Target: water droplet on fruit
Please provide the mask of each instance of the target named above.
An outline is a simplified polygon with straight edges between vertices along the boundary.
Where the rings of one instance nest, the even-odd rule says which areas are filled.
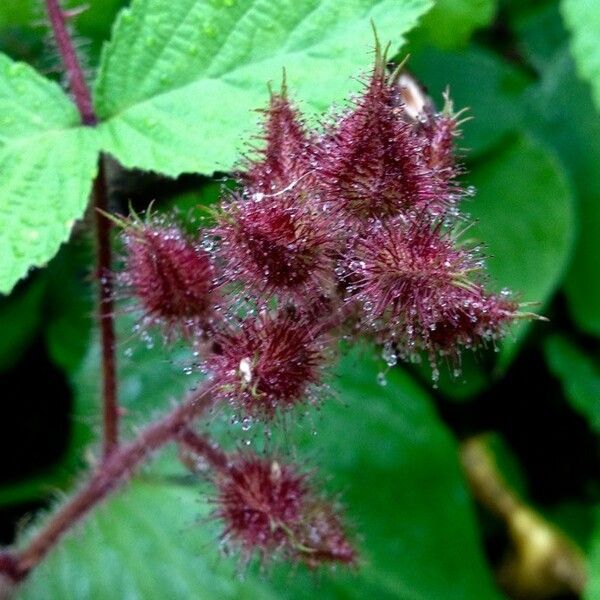
[[[392,344],[386,343],[383,348],[382,355],[383,359],[389,367],[393,367],[397,364],[398,358],[394,348]]]

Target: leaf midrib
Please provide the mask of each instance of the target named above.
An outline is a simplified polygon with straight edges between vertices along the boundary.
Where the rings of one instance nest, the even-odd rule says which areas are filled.
[[[84,128],[78,124],[74,124],[70,126],[65,127],[46,129],[42,131],[33,133],[23,137],[7,138],[4,142],[0,136],[0,155],[6,152],[10,152],[14,147],[19,148],[23,145],[26,145],[34,141],[42,139],[46,137],[50,137],[82,129]]]

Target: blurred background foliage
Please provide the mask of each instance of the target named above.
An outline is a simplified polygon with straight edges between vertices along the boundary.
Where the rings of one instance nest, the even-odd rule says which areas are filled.
[[[600,598],[600,171],[600,104],[598,100],[600,84],[600,6],[593,0],[440,0],[409,35],[400,56],[410,53],[408,66],[438,104],[447,85],[457,108],[470,107],[459,146],[468,172],[464,180],[478,191],[463,207],[477,221],[470,235],[484,241],[493,285],[513,289],[551,322],[520,325],[500,348],[464,358],[461,374],[444,369],[436,387],[426,366],[397,366],[377,380],[386,363],[362,347],[345,358],[334,376],[335,397],[270,442],[281,451],[319,465],[326,487],[341,492],[362,551],[363,564],[355,573],[327,572],[312,575],[284,566],[270,567],[266,576],[251,568],[238,578],[234,559],[220,557],[205,495],[207,486],[181,469],[169,451],[129,489],[104,505],[48,558],[21,591],[22,598],[307,598],[405,598],[409,600],[484,600],[496,598]],[[90,236],[85,218],[48,267],[31,273],[0,305],[0,543],[11,543],[27,526],[38,509],[48,507],[74,484],[82,467],[94,459],[92,443],[98,428],[98,345],[93,320]],[[186,348],[162,350],[154,339],[133,336],[131,316],[119,312],[120,388],[129,431],[145,421],[192,384],[186,366],[193,360]],[[227,175],[166,177],[111,166],[111,199],[116,210],[145,209],[152,200],[156,208],[189,215],[217,201]],[[59,63],[40,4],[34,0],[3,0],[0,9],[0,51],[60,81]],[[71,22],[90,79],[122,0],[89,0],[87,8]],[[262,432],[230,427],[226,415],[214,415],[207,426],[227,444],[264,444]]]

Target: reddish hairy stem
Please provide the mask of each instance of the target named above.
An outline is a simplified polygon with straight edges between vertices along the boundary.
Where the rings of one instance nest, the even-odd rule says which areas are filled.
[[[90,126],[96,125],[97,119],[93,106],[90,92],[86,82],[66,25],[65,14],[60,7],[59,0],[46,0],[46,7],[60,55],[69,80],[69,85],[81,117],[83,124]]]
[[[214,400],[214,384],[207,384],[195,392],[189,394],[182,403],[160,420],[147,426],[134,440],[120,447],[103,461],[82,488],[63,505],[31,540],[23,550],[14,554],[6,552],[0,554],[0,572],[15,581],[23,579],[46,555],[61,538],[96,505],[127,482],[139,466],[157,449],[178,437],[182,430],[211,406]]]
[[[182,444],[189,450],[196,455],[206,460],[212,468],[219,472],[227,472],[229,468],[229,463],[227,455],[223,450],[207,438],[199,435],[189,428],[185,428],[181,433],[179,438]]]
[[[18,581],[21,577],[18,559],[11,553],[7,551],[2,551],[0,554],[0,574],[5,576],[12,581]],[[2,581],[0,578],[0,595],[2,591]]]
[[[99,284],[98,299],[98,317],[101,333],[103,384],[103,420],[104,424],[103,449],[105,458],[118,446],[118,430],[119,414],[117,398],[115,347],[115,336],[113,314],[113,287],[112,282],[110,236],[111,221],[96,209],[95,220],[97,251],[96,278]],[[93,105],[90,92],[66,25],[66,16],[60,5],[59,0],[45,0],[48,15],[63,64],[68,77],[69,85],[79,112],[82,123],[87,126],[95,126],[98,121]],[[98,172],[93,185],[94,207],[104,212],[108,211],[108,202],[103,158],[99,157]]]
[[[106,212],[108,208],[108,202],[103,158],[99,158],[99,172],[94,182],[94,205],[96,209],[95,216],[97,253],[96,278],[99,288],[99,299],[98,314],[101,333],[103,384],[103,457],[108,457],[118,445],[119,431],[119,410],[117,396],[117,388],[115,350],[115,334],[113,314],[113,279],[111,267],[111,254],[110,237],[111,221],[99,210]]]

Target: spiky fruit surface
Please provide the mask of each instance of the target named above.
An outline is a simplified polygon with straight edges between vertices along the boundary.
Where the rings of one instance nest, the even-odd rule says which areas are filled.
[[[219,473],[216,480],[218,491],[215,514],[224,524],[223,538],[238,547],[246,559],[256,552],[264,559],[280,553],[290,559],[302,562],[313,568],[326,563],[338,562],[349,564],[356,562],[356,553],[346,536],[333,506],[325,500],[315,495],[310,486],[307,475],[299,472],[297,468],[272,459],[243,454],[236,457],[226,473]]]
[[[475,191],[471,188],[463,190],[456,179],[464,172],[462,166],[457,163],[455,153],[455,140],[460,134],[458,130],[460,113],[455,113],[452,101],[447,93],[444,96],[445,105],[441,113],[427,112],[416,127],[418,134],[423,138],[424,157],[431,175],[435,179],[439,197],[443,198],[446,208],[457,210],[458,201],[465,195],[470,195]],[[434,202],[433,206],[440,206],[440,202]]]
[[[459,122],[447,93],[443,110],[438,113],[417,82],[406,73],[388,75],[384,57],[377,48],[375,65],[363,91],[346,110],[330,119],[322,131],[311,130],[289,99],[285,83],[280,94],[272,93],[260,137],[262,146],[251,153],[238,177],[244,189],[224,198],[209,237],[216,242],[212,255],[219,270],[218,291],[229,296],[227,322],[237,319],[230,309],[247,302],[259,311],[292,309],[305,314],[316,305],[336,310],[344,301],[357,302],[363,309],[353,329],[394,345],[404,356],[425,350],[429,355],[457,355],[462,347],[474,348],[500,337],[517,312],[516,303],[485,291],[481,257],[466,249],[449,232],[461,221],[459,200],[468,193],[456,183],[461,171],[453,150]],[[220,353],[206,363],[212,372],[225,379],[244,413],[270,415],[276,408],[294,406],[316,377],[313,363],[320,352],[304,332],[291,327],[284,335],[279,324],[259,318],[248,319],[236,330],[217,325]],[[200,319],[210,308],[212,289],[207,283],[216,271],[208,257],[176,231],[165,229],[158,235],[145,225],[127,235],[132,286],[149,316],[169,323],[181,318]],[[240,363],[248,365],[247,382],[240,375]]]
[[[363,316],[356,329],[394,344],[405,355],[421,351],[456,355],[462,347],[473,348],[500,337],[517,312],[515,302],[486,293],[481,276],[481,258],[466,250],[449,232],[460,219],[458,202],[465,193],[455,181],[461,171],[453,151],[459,121],[448,96],[439,114],[410,75],[388,76],[383,56],[378,52],[373,70],[363,92],[346,111],[331,120],[322,132],[310,130],[289,99],[285,86],[280,94],[272,93],[264,121],[261,149],[255,151],[238,177],[245,189],[223,199],[216,224],[208,234],[215,240],[214,261],[219,267],[218,285],[222,294],[232,294],[231,306],[246,298],[260,310],[274,306],[304,312],[317,305],[340,306],[340,298],[361,303]],[[294,405],[315,373],[310,360],[303,358],[304,349],[311,347],[304,331],[275,332],[276,326],[262,319],[248,320],[234,332],[220,326],[221,353],[206,363],[215,374],[230,373],[229,384],[245,413],[269,415],[276,408]],[[210,309],[215,268],[204,252],[171,227],[155,230],[143,225],[126,235],[133,289],[150,317],[170,324],[179,319],[201,320]],[[239,363],[245,361],[252,367],[252,385],[239,377]],[[298,347],[298,356],[293,359],[285,357],[290,338]],[[289,368],[291,377],[278,376]]]
[[[405,355],[426,349],[430,354],[456,352],[462,347],[473,348],[501,336],[504,326],[513,319],[517,309],[516,305],[507,299],[487,294],[479,283],[472,281],[472,275],[481,269],[480,259],[466,248],[457,246],[451,234],[445,230],[441,222],[424,218],[412,219],[398,218],[381,223],[372,228],[368,236],[357,238],[348,267],[352,284],[350,292],[362,303],[366,318],[376,332],[384,330]]]
[[[264,314],[256,318],[250,317],[243,321],[239,327],[227,328],[215,332],[214,341],[215,352],[207,361],[206,368],[222,386],[223,394],[227,397],[234,408],[242,414],[261,419],[271,419],[278,410],[287,410],[306,400],[312,388],[320,382],[321,370],[325,361],[324,340],[310,320],[285,314],[274,315]]]
[[[340,215],[363,221],[373,218],[383,218],[416,208],[421,209],[441,200],[436,179],[432,177],[425,161],[425,150],[422,139],[411,125],[400,118],[395,98],[396,93],[393,86],[388,82],[384,66],[378,62],[364,93],[356,102],[355,106],[330,128],[319,147],[317,168],[324,190],[324,196]]]
[[[269,106],[263,113],[265,117],[263,133],[259,138],[263,146],[257,153],[259,158],[247,161],[247,170],[239,174],[243,184],[253,191],[265,194],[276,193],[280,191],[307,174],[310,168],[312,155],[314,151],[314,136],[308,132],[297,109],[290,104],[285,83],[280,94],[272,93]]]
[[[133,222],[126,226],[123,235],[124,244],[126,249],[125,266],[120,278],[137,299],[144,314],[145,321],[163,326],[170,334],[174,329],[181,333],[189,333],[206,325],[212,317],[216,298],[214,291],[214,268],[211,256],[174,224],[153,217],[146,222]]]
[[[328,291],[333,282],[334,274],[333,257],[337,247],[337,225],[325,218],[298,184],[297,188],[273,195],[255,194],[251,197],[238,197],[224,206],[214,233],[220,240],[220,256],[224,264],[225,281],[240,281],[245,284],[247,292],[264,301],[274,297],[284,301],[290,301],[300,305],[306,300],[311,300]]]

